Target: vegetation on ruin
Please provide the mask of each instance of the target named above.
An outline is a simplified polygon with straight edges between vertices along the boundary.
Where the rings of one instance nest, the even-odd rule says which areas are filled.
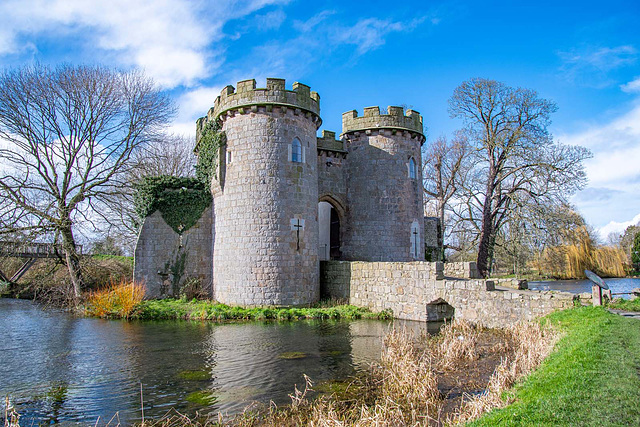
[[[600,307],[583,307],[554,313],[548,316],[547,321],[564,331],[565,335],[558,343],[554,351],[536,372],[531,375],[508,396],[514,403],[503,409],[492,412],[473,424],[490,426],[503,425],[640,425],[640,408],[637,403],[640,399],[640,377],[637,370],[640,365],[640,321],[612,314]]]
[[[136,192],[134,199],[136,213],[141,218],[145,218],[158,210],[167,224],[177,233],[181,234],[193,226],[201,217],[204,210],[211,205],[212,198],[210,192],[201,180],[189,177],[163,176],[144,177],[141,182],[136,185]]]
[[[225,133],[221,131],[221,126],[216,120],[207,122],[202,131],[200,138],[197,143],[195,151],[197,152],[198,160],[196,166],[196,178],[205,184],[207,190],[210,186],[210,184],[217,171],[218,159],[218,155],[220,148],[226,144],[226,138]]]

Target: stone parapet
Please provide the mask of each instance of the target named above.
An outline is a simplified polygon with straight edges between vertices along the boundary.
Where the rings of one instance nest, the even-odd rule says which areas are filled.
[[[313,115],[318,127],[320,126],[320,98],[317,92],[310,91],[310,87],[294,81],[291,90],[285,90],[285,79],[267,78],[266,88],[257,88],[255,79],[246,80],[238,82],[236,88],[230,85],[224,88],[214,102],[214,107],[209,110],[208,116],[209,120],[215,120],[224,114],[238,112],[242,114],[253,110],[257,111],[258,107],[265,107],[267,111],[276,106],[285,111],[288,109],[299,110],[304,113]]]
[[[343,113],[342,118],[342,134],[372,130],[389,129],[393,131],[407,131],[419,137],[424,141],[423,125],[422,116],[416,111],[409,109],[404,113],[403,107],[389,106],[387,110],[387,114],[380,114],[380,110],[378,106],[365,108],[362,116],[359,117],[357,111],[353,110]]]
[[[562,292],[519,290],[497,286],[493,280],[443,278],[443,263],[413,262],[368,262],[326,261],[321,263],[321,288],[324,296],[346,299],[352,304],[367,307],[378,311],[387,309],[392,311],[395,318],[420,321],[437,320],[446,317],[453,317],[466,320],[488,327],[506,327],[519,321],[532,320],[556,310],[572,307],[578,296],[570,293]]]
[[[482,278],[481,277],[477,268],[476,262],[445,262],[444,265],[444,275],[447,277],[457,278],[474,279]]]
[[[344,146],[344,142],[340,140],[335,138],[336,133],[332,131],[323,130],[321,137],[317,138],[317,148],[319,153],[322,151],[330,153],[338,153],[343,154],[345,157],[347,153]]]

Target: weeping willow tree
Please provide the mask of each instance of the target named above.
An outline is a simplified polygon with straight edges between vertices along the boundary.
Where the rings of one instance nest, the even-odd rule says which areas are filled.
[[[581,226],[567,233],[567,243],[550,247],[544,250],[542,257],[541,267],[547,275],[562,279],[585,278],[584,270],[589,269],[604,277],[622,277],[626,275],[626,255],[622,249],[608,246],[598,247],[586,226]]]

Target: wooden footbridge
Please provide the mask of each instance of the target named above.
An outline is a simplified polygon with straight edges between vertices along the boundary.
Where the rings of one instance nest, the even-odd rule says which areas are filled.
[[[30,243],[10,241],[0,241],[0,257],[10,257],[23,258],[26,260],[19,269],[9,278],[0,270],[0,280],[6,282],[16,282],[35,264],[38,259],[45,258],[60,258],[66,256],[61,244],[45,243]],[[82,252],[82,246],[79,245],[75,247],[80,255]]]

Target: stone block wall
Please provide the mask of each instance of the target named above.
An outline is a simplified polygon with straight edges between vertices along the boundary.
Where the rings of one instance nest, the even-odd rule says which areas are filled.
[[[325,198],[334,205],[338,204],[340,206],[335,206],[343,216],[346,209],[347,186],[346,175],[346,170],[348,166],[347,152],[342,141],[335,139],[335,132],[325,131],[322,132],[322,137],[317,139],[317,147],[318,193],[320,201]],[[340,219],[344,222],[344,216]]]
[[[267,79],[267,89],[255,89],[255,80],[239,82],[236,94],[227,87],[216,100],[213,115],[221,120],[226,137],[227,160],[224,171],[224,186],[212,184],[213,202],[215,219],[214,234],[213,274],[216,300],[227,304],[247,306],[273,305],[274,306],[311,304],[319,299],[318,272],[318,204],[317,139],[316,134],[319,118],[314,112],[319,108],[317,95],[310,94],[308,86],[294,83],[292,92],[284,90],[284,79]],[[300,141],[301,157],[295,162],[292,158],[293,140]]]
[[[420,321],[435,320],[441,312],[442,318],[452,315],[456,318],[468,320],[487,327],[505,327],[522,320],[531,320],[556,310],[572,307],[576,295],[562,292],[518,290],[496,286],[491,280],[443,278],[443,263],[413,262],[366,262],[328,261],[321,264],[321,288],[325,296],[332,296],[348,300],[351,304],[368,307],[376,311],[391,309],[395,318]]]
[[[424,140],[419,115],[403,116],[400,108],[398,117],[395,110],[393,115],[368,115],[368,108],[362,118],[352,118],[344,122],[347,114],[343,115],[343,136],[348,152],[347,185],[347,218],[342,249],[343,259],[350,260],[383,261],[405,261],[424,260],[424,226],[421,160],[421,145]],[[386,128],[394,123],[385,123],[384,117],[403,120],[403,125],[413,124],[416,131]],[[352,130],[350,126],[372,126],[374,122],[381,127],[362,131]],[[415,177],[409,176],[409,165],[412,160],[415,164]],[[380,121],[373,121],[376,116]],[[367,119],[362,122],[357,119]]]
[[[445,262],[444,265],[444,273],[445,277],[458,278],[472,279],[476,279],[481,278],[475,262]]]
[[[184,232],[181,236],[172,229],[163,219],[160,212],[156,211],[145,219],[139,233],[135,251],[134,272],[134,280],[145,285],[147,298],[159,298],[167,296],[178,296],[180,289],[187,279],[192,278],[199,279],[204,290],[210,294],[212,293],[212,207],[205,209],[199,221],[192,227]]]

